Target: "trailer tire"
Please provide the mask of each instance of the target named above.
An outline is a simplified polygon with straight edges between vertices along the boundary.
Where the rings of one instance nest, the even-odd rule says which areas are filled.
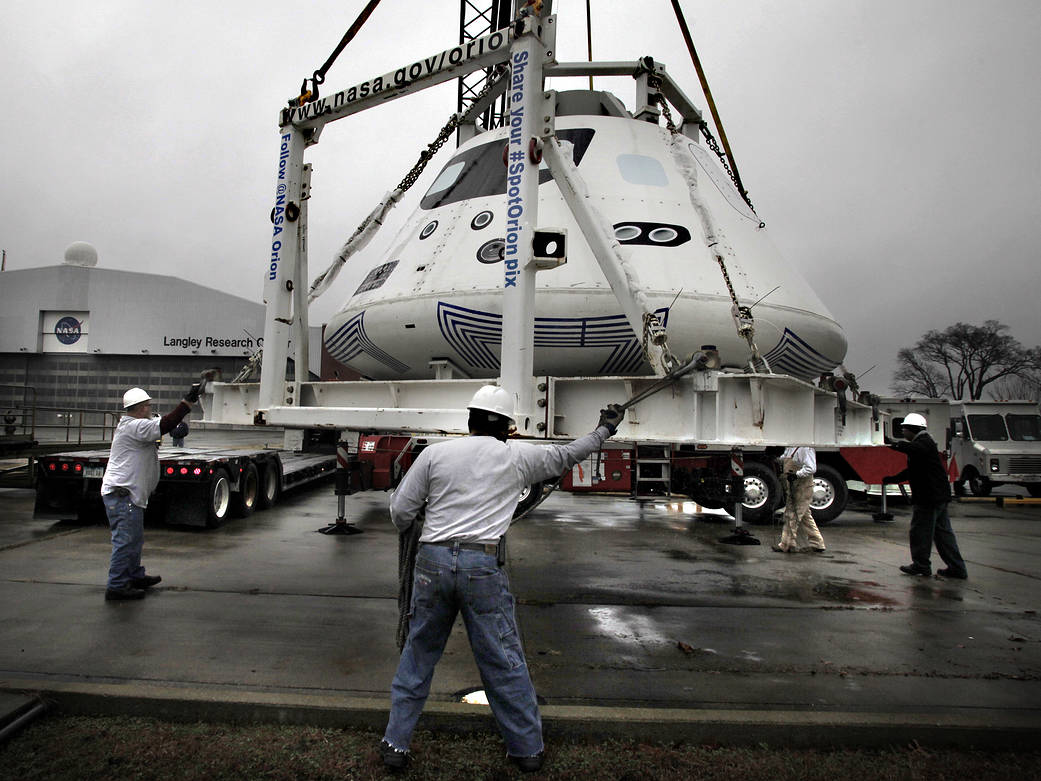
[[[267,509],[277,504],[281,491],[281,471],[279,463],[272,459],[258,468],[259,489],[257,499],[257,509]]]
[[[811,512],[815,522],[819,525],[826,525],[839,516],[845,508],[848,500],[848,491],[845,480],[835,468],[827,465],[819,464],[813,480],[813,493],[810,504]]]
[[[206,527],[215,528],[220,526],[228,516],[231,505],[231,483],[227,472],[223,469],[215,469],[204,496],[206,515]]]
[[[232,513],[237,517],[247,517],[252,514],[257,505],[259,493],[259,479],[257,467],[254,463],[249,463],[241,474],[239,484],[239,491],[232,494]]]
[[[772,522],[775,509],[781,504],[782,491],[780,481],[773,469],[765,464],[755,461],[745,461],[744,466],[744,484],[745,496],[742,513],[743,521],[754,524],[763,524]],[[733,516],[736,508],[733,502],[729,502],[724,508]]]

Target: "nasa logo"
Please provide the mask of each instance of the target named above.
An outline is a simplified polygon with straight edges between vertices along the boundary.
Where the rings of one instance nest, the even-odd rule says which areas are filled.
[[[58,320],[55,325],[54,332],[59,342],[66,345],[71,345],[77,342],[80,338],[82,333],[81,328],[81,323],[76,318],[69,316],[65,316]]]

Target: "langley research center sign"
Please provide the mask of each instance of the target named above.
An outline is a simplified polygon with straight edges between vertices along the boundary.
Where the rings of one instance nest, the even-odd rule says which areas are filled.
[[[176,354],[182,352],[192,354],[200,352],[213,352],[243,354],[251,354],[263,347],[263,337],[254,337],[247,335],[235,336],[199,333],[201,334],[171,335],[163,335],[162,340],[163,352],[169,354]]]

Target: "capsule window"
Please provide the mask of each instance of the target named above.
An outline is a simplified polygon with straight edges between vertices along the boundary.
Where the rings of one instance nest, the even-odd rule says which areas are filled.
[[[486,210],[478,213],[471,221],[471,228],[474,230],[480,230],[488,226],[493,221],[493,212]]]
[[[457,161],[445,167],[431,186],[427,192],[428,196],[435,195],[447,189],[453,185],[462,173],[465,166],[465,161]]]
[[[668,180],[663,166],[658,160],[644,155],[623,154],[615,158],[618,168],[624,180],[631,184],[649,186],[664,187],[668,185]]]
[[[616,227],[615,226],[614,234],[616,239],[620,241],[630,241],[640,236],[642,229],[634,225],[621,225]]]
[[[677,238],[678,234],[676,230],[670,227],[661,227],[653,230],[648,234],[648,238],[655,243],[666,243],[671,242]]]
[[[639,245],[665,247],[675,247],[690,241],[691,237],[690,231],[682,225],[667,224],[654,222],[630,221],[614,224],[614,235],[621,245]]]
[[[422,240],[427,238],[435,232],[438,226],[438,221],[434,220],[427,224],[422,230],[419,235],[419,238]]]

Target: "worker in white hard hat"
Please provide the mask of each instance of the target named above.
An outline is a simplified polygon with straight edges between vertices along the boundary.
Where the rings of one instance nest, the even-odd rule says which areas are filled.
[[[143,516],[150,496],[159,482],[158,440],[180,423],[199,399],[199,383],[192,386],[175,409],[161,418],[152,416],[151,397],[142,388],[130,388],[123,396],[124,414],[116,426],[112,441],[109,460],[102,482],[101,494],[111,530],[112,550],[105,597],[107,601],[139,600],[145,596],[145,590],[161,582],[161,576],[147,574],[141,563],[143,543]]]
[[[899,567],[901,571],[911,576],[928,576],[932,575],[931,554],[933,544],[947,567],[936,570],[939,576],[966,580],[967,572],[948,514],[950,484],[936,443],[928,433],[926,417],[918,413],[908,413],[900,423],[904,441],[886,437],[885,444],[907,456],[907,467],[896,475],[884,477],[883,483],[909,482],[913,506],[909,537],[911,564]]]
[[[602,411],[596,430],[568,444],[536,444],[507,439],[514,415],[514,397],[503,388],[489,385],[478,389],[468,406],[470,436],[438,443],[424,449],[401,481],[390,502],[391,519],[400,532],[406,532],[426,508],[415,564],[408,632],[392,687],[391,712],[380,753],[387,768],[397,771],[406,767],[411,737],[429,693],[433,673],[458,613],[462,614],[489,703],[505,741],[509,759],[526,773],[541,768],[544,749],[540,714],[521,644],[500,542],[506,534],[523,489],[542,481],[557,477],[602,446],[625,416],[623,408],[612,404]]]

